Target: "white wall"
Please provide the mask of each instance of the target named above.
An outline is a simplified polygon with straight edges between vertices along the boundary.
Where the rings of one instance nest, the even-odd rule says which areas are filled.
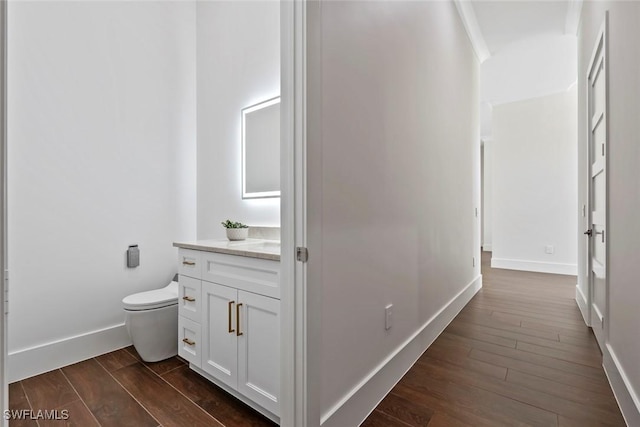
[[[481,130],[481,135],[483,138],[490,138],[492,134],[492,108],[493,108],[491,103],[487,101],[483,101],[480,105]]]
[[[480,208],[480,144],[478,106],[479,65],[453,2],[325,2],[310,24],[309,112],[308,161],[309,286],[321,319],[320,374],[321,413],[325,426],[357,425],[481,285],[479,262],[473,267],[471,258],[480,256],[480,226],[473,209]],[[393,328],[385,330],[385,305],[393,303]]]
[[[241,182],[241,110],[246,107],[280,95],[280,6],[278,1],[216,1],[212,2],[197,2],[197,75],[198,93],[197,97],[198,115],[197,133],[198,137],[198,238],[224,238],[224,230],[219,223],[227,218],[251,225],[280,226],[280,198],[243,200]]]
[[[513,42],[494,54],[481,64],[481,91],[480,100],[481,134],[484,141],[491,140],[495,131],[495,109],[502,104],[542,97],[565,92],[576,82],[577,56],[577,37],[570,35],[544,35]],[[498,179],[493,173],[491,163],[492,149],[491,144],[485,146],[485,156],[484,182],[485,200],[483,222],[483,247],[493,248],[496,244],[492,240],[493,212],[502,211],[502,206],[492,199],[491,184]],[[557,218],[549,218],[549,223],[562,222],[571,212],[562,212],[556,208]],[[509,180],[521,181],[528,179],[522,175],[522,170],[513,168],[513,176],[508,176]],[[567,256],[571,264],[576,264],[575,256]],[[518,247],[518,242],[509,242],[509,247]],[[562,236],[555,236],[553,240],[566,238]],[[510,256],[516,256],[509,248]],[[535,260],[539,257],[535,256],[531,260]],[[498,185],[508,185],[507,182]]]
[[[8,110],[9,144],[9,264],[11,280],[9,325],[10,379],[16,379],[105,352],[128,343],[120,299],[131,293],[166,286],[176,271],[176,254],[172,241],[195,238],[195,4],[185,2],[12,2],[9,6]],[[141,246],[141,266],[135,269],[126,268],[125,251],[130,243]]]
[[[493,170],[493,140],[490,138],[486,138],[483,143],[483,184],[483,191],[482,236],[482,246],[484,251],[492,251],[493,245]]]
[[[640,93],[640,26],[640,3],[616,1],[584,2],[579,41],[579,94],[580,180],[579,205],[587,203],[587,173],[586,73],[597,35],[604,18],[605,11],[609,10],[609,94],[608,193],[609,203],[607,236],[608,242],[609,313],[607,346],[604,352],[605,368],[629,426],[640,425],[640,341],[638,337],[640,288],[637,283],[640,272],[640,224],[637,213],[640,209],[640,145],[637,140],[640,133],[640,100],[636,94]],[[587,271],[587,238],[581,238],[579,257],[579,286],[584,294],[588,296]],[[588,228],[586,220],[580,217],[580,233]]]
[[[493,267],[576,275],[577,251],[575,240],[576,233],[577,189],[577,142],[576,92],[575,88],[568,92],[496,106],[493,111],[493,252],[492,263]],[[554,246],[554,254],[546,254],[545,248],[548,244]]]

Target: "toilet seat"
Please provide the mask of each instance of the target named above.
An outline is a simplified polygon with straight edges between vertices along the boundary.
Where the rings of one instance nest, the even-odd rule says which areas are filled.
[[[131,311],[138,311],[149,310],[167,307],[177,304],[178,296],[178,282],[172,282],[164,288],[132,294],[126,297],[122,300],[124,309]]]

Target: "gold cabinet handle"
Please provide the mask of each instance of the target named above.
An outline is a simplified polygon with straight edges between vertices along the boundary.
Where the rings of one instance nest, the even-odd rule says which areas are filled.
[[[183,338],[182,341],[183,342],[190,346],[194,346],[196,343],[196,342],[191,340],[187,338]]]
[[[193,261],[189,261],[185,260],[183,261],[183,265],[194,266],[197,264]]]
[[[229,301],[228,306],[228,332],[231,333],[235,332],[235,329],[232,328],[232,307],[234,303],[235,305],[235,301]]]
[[[240,330],[240,308],[243,304],[242,303],[238,303],[236,306],[236,326],[237,330],[236,332],[236,336],[242,336],[243,334]]]
[[[184,296],[182,299],[189,302],[194,302],[196,299],[194,297],[188,296]]]

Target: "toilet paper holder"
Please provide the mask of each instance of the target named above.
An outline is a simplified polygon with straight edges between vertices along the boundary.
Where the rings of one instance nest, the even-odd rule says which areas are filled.
[[[127,254],[127,267],[130,268],[134,268],[139,266],[140,262],[140,252],[138,246],[139,245],[131,245],[128,247]]]

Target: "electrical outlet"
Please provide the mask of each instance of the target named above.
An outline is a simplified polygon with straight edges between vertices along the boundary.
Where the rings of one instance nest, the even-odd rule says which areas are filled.
[[[393,320],[392,316],[393,314],[393,304],[390,304],[385,307],[385,330],[389,330],[392,326]]]
[[[545,247],[545,253],[548,254],[554,254],[555,249],[553,245],[548,245],[546,246]]]

